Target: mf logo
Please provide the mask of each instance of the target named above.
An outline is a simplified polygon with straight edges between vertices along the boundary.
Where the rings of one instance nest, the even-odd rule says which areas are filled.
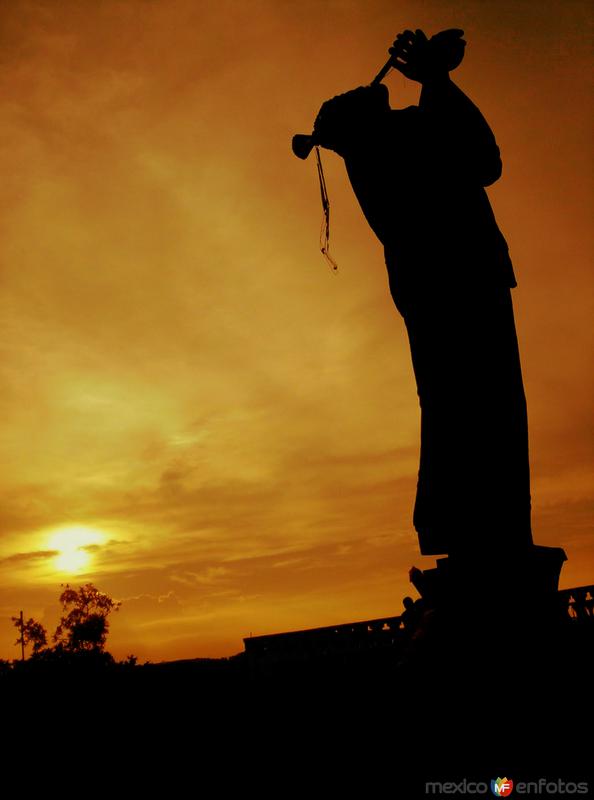
[[[513,782],[511,779],[505,778],[498,778],[491,781],[491,789],[494,795],[498,797],[506,797],[510,795],[512,791],[513,787]]]

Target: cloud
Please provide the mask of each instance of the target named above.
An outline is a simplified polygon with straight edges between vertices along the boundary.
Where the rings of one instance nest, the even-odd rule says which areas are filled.
[[[46,560],[59,555],[59,551],[53,550],[44,550],[38,551],[17,553],[6,557],[0,558],[0,567],[5,566],[17,566],[21,564],[28,564]]]
[[[178,597],[174,591],[170,591],[164,594],[156,595],[147,593],[119,598],[122,603],[122,609],[125,609],[127,613],[134,615],[143,614],[157,615],[170,614],[174,612],[182,613],[185,605],[183,601]]]
[[[46,481],[45,483],[34,483],[26,482],[6,489],[0,493],[0,533],[4,542],[7,543],[20,534],[51,525],[55,521],[61,521],[63,513],[62,503],[63,501],[55,486]]]
[[[195,572],[190,570],[185,570],[181,573],[169,575],[171,580],[189,585],[211,585],[219,583],[221,579],[230,575],[230,569],[222,566],[210,566],[199,572]]]

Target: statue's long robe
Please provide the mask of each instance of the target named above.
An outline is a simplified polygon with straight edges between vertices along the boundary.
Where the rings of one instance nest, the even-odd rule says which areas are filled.
[[[505,239],[497,226],[485,188],[501,176],[500,153],[491,130],[479,110],[449,78],[423,88],[419,105],[354,121],[351,134],[343,135],[341,149],[351,182],[367,220],[384,246],[391,293],[407,327],[421,410],[421,451],[414,521],[423,555],[498,550],[511,553],[531,544],[527,414],[511,295],[516,282]]]

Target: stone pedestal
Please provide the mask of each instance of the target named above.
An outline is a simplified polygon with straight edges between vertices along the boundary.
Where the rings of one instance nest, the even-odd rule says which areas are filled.
[[[534,546],[528,550],[509,555],[492,554],[488,556],[443,557],[437,560],[436,567],[419,573],[413,581],[428,606],[437,608],[462,602],[469,612],[476,608],[515,604],[526,604],[533,612],[540,608],[545,615],[551,613],[555,606],[561,569],[567,558],[563,548]]]
[[[489,681],[496,670],[497,679],[515,681],[521,673],[527,676],[537,668],[561,635],[563,610],[559,599],[558,586],[561,568],[567,556],[561,548],[534,546],[524,552],[511,555],[492,554],[488,557],[450,557],[438,559],[435,569],[416,571],[410,577],[422,597],[421,605],[424,611],[416,636],[412,641],[413,661],[431,666],[432,674],[460,675],[463,670]]]

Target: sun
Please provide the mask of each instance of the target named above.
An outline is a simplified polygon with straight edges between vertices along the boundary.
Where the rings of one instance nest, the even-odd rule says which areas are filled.
[[[94,546],[102,544],[105,540],[105,534],[97,529],[80,525],[70,525],[55,529],[50,535],[47,541],[47,545],[50,549],[58,552],[54,560],[54,566],[57,571],[63,573],[78,574],[87,570],[92,563]]]

